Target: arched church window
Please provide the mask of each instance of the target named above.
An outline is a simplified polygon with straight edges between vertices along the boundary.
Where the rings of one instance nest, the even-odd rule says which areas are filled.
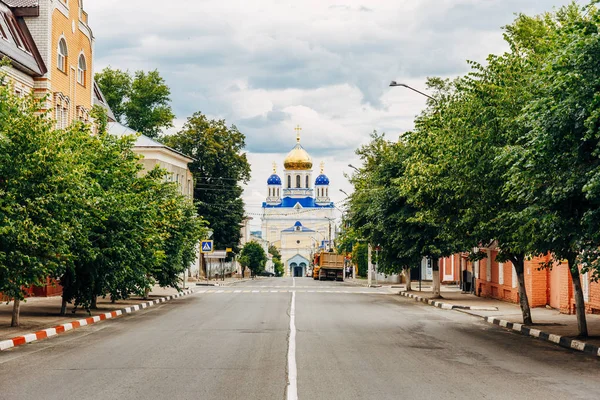
[[[301,179],[300,175],[296,175],[296,188],[301,188]]]
[[[291,177],[292,176],[288,175],[288,182],[287,186],[289,190],[291,187]]]
[[[309,188],[309,177],[307,174],[306,179],[306,188]]]
[[[328,197],[328,187],[326,190],[326,197]]]
[[[280,197],[280,190],[278,187],[277,192],[277,197]]]
[[[271,188],[267,189],[269,190],[269,197],[273,197],[272,196],[271,192],[272,194],[271,189]]]

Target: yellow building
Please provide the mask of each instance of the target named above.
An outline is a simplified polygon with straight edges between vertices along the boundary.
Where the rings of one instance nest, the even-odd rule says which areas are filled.
[[[41,58],[48,71],[42,76],[34,78],[35,92],[41,96],[47,96],[47,109],[53,109],[58,128],[64,128],[75,120],[90,121],[90,113],[93,103],[93,55],[94,39],[92,31],[88,24],[88,16],[83,7],[83,0],[0,0],[8,4],[17,16],[23,20],[34,41]]]

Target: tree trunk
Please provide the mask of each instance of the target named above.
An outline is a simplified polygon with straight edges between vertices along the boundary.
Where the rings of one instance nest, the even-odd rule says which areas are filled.
[[[433,278],[432,286],[432,290],[433,298],[441,298],[441,286],[440,277],[439,262],[439,258],[432,258],[432,280]]]
[[[524,271],[524,255],[517,255],[510,257],[516,272],[518,280],[518,285],[519,301],[522,313],[523,319],[523,324],[528,325],[532,325],[533,323],[527,293],[526,294]]]
[[[588,335],[587,323],[585,311],[585,306],[580,274],[579,271],[578,266],[576,263],[576,256],[572,256],[567,259],[568,263],[569,270],[572,278],[573,284],[577,319],[579,336],[582,337],[587,337]]]
[[[20,325],[20,306],[21,300],[17,298],[15,298],[13,307],[12,316],[11,327],[19,327]]]
[[[405,276],[407,281],[406,284],[406,291],[412,291],[412,285],[410,273],[410,268],[403,268],[403,273]]]
[[[97,309],[97,297],[95,294],[92,298],[91,302],[90,309],[95,309],[93,310]]]
[[[62,297],[62,301],[60,315],[65,317],[67,309],[67,304],[68,304],[66,299],[64,295]]]

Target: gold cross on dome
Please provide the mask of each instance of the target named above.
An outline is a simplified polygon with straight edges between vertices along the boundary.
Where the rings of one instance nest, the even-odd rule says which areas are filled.
[[[325,163],[322,161],[320,165],[321,170],[320,171],[321,174],[325,173],[324,172]]]
[[[273,167],[273,172],[275,175],[277,167],[277,163],[275,162],[274,161],[272,165]]]
[[[297,142],[300,142],[300,134],[302,130],[303,129],[299,126],[301,125],[297,125],[294,129],[297,133]]]

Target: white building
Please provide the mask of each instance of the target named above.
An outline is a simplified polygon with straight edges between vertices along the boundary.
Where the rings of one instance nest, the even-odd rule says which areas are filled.
[[[298,135],[296,145],[287,156],[284,161],[283,181],[276,171],[276,163],[272,174],[267,181],[267,197],[262,206],[262,237],[270,244],[274,245],[280,250],[285,268],[286,276],[305,276],[309,272],[312,256],[315,252],[327,247],[333,239],[335,208],[329,197],[329,190],[330,181],[324,173],[324,167],[322,163],[319,176],[313,181],[313,160],[300,143],[300,135]]]

